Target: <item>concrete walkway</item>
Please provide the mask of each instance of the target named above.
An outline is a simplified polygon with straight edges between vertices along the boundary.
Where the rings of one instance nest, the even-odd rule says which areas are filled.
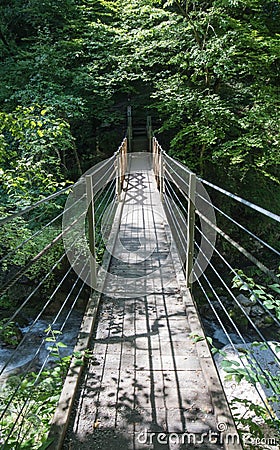
[[[231,427],[231,418],[205,340],[195,344],[190,332],[204,336],[190,295],[183,295],[178,277],[179,268],[175,266],[176,256],[169,227],[160,200],[151,166],[150,155],[135,155],[131,156],[130,170],[124,188],[119,233],[111,262],[109,279],[106,286],[107,294],[102,296],[97,325],[91,344],[93,356],[84,375],[76,400],[76,410],[72,417],[63,449],[143,450],[148,449],[233,449],[241,447],[224,444],[224,435],[219,432]]]

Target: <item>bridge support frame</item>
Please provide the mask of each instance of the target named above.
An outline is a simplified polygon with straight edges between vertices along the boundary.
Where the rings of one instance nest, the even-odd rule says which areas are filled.
[[[193,281],[193,271],[194,249],[194,245],[195,223],[195,212],[196,208],[195,204],[196,186],[196,176],[194,173],[190,173],[189,178],[188,208],[187,229],[187,242],[186,275],[186,280],[187,288],[191,289]]]

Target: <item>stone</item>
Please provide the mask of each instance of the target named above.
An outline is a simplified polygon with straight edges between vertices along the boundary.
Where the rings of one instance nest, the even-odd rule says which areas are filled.
[[[243,306],[245,307],[249,307],[252,306],[256,304],[256,300],[253,300],[249,298],[242,294],[239,294],[236,298],[239,303]]]
[[[251,308],[251,315],[254,317],[259,317],[264,316],[266,315],[264,310],[261,306],[257,305]]]

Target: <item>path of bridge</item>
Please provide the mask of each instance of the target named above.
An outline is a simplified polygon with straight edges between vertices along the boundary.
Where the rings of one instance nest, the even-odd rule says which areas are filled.
[[[200,448],[207,449],[240,448],[232,443],[230,447],[221,445],[218,428],[226,422],[234,430],[228,407],[207,347],[204,341],[196,343],[190,334],[204,335],[191,296],[184,290],[174,247],[170,255],[170,229],[162,206],[153,171],[151,153],[131,154],[129,172],[126,177],[120,204],[120,225],[109,272],[118,276],[118,278],[107,281],[106,292],[111,291],[113,296],[103,295],[101,299],[97,324],[90,345],[94,355],[86,370],[75,400],[75,411],[72,415],[63,449],[110,449],[115,450]],[[167,443],[171,433],[178,433],[178,437],[174,436],[172,442]],[[123,276],[123,284],[118,281]]]

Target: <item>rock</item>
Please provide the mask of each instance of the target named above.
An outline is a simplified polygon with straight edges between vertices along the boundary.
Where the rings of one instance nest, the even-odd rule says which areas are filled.
[[[264,310],[261,306],[257,305],[252,307],[251,312],[252,317],[257,317],[266,316],[266,314]]]
[[[250,316],[251,311],[251,307],[247,307],[243,306],[243,309],[245,313],[249,316]]]
[[[256,304],[256,300],[253,300],[247,297],[242,294],[239,294],[236,298],[239,303],[244,307],[250,307]]]

